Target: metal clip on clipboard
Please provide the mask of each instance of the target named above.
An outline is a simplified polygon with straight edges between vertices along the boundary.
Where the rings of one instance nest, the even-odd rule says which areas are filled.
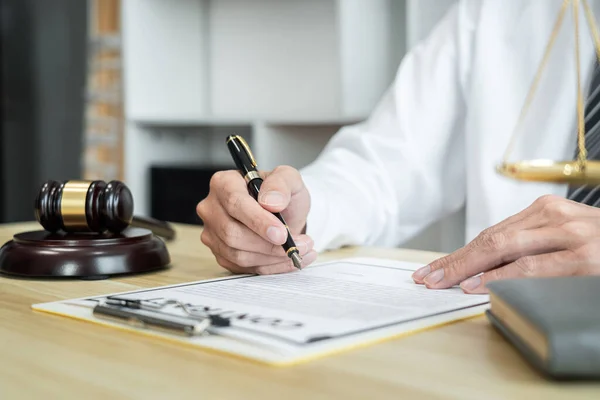
[[[111,297],[94,307],[93,313],[97,318],[108,319],[120,323],[124,323],[139,328],[159,331],[186,336],[200,336],[209,334],[212,327],[222,327],[229,326],[229,320],[222,317],[208,314],[200,315],[189,310],[185,304],[174,300],[169,300],[157,305],[145,303],[141,300],[135,300],[115,297]],[[188,316],[180,316],[159,311],[165,306],[169,304],[174,304],[180,307]]]

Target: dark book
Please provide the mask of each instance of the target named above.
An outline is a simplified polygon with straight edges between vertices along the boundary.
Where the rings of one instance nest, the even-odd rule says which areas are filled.
[[[490,292],[490,308],[485,313],[492,324],[523,356],[528,362],[548,378],[557,379],[600,379],[600,276],[582,276],[580,277],[534,278],[494,281],[487,285]]]

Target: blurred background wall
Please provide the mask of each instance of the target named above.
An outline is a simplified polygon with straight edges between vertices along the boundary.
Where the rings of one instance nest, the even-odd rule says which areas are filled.
[[[4,222],[34,219],[33,206],[36,191],[45,179],[66,179],[79,176],[84,114],[87,32],[87,6],[85,1],[73,0],[0,0],[0,24],[1,111],[0,218]]]
[[[223,141],[231,132],[246,135],[263,170],[284,163],[299,168],[313,161],[331,136],[343,126],[366,118],[394,77],[397,68],[405,52],[424,38],[455,0],[52,0],[1,0],[2,104],[0,214],[2,222],[33,219],[32,199],[44,179],[123,179],[134,192],[137,213],[180,222],[202,223],[195,214],[195,205],[207,192],[209,178],[216,170],[233,167]],[[449,252],[462,245],[464,215],[460,213],[427,229],[404,246]],[[294,148],[292,153],[280,148]]]

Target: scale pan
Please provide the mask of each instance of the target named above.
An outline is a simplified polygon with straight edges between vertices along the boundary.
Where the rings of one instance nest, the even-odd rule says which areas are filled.
[[[523,161],[512,163],[506,163],[502,164],[497,167],[497,172],[503,175],[517,180],[568,184],[583,185],[600,185],[600,161],[586,161],[584,170],[582,169],[579,161],[555,161],[543,159]]]

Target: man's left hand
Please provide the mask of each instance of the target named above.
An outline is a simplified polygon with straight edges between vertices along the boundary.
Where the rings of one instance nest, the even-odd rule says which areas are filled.
[[[485,230],[466,246],[420,269],[413,274],[413,281],[432,289],[443,289],[458,285],[467,293],[487,293],[486,284],[491,281],[510,278],[586,275],[600,274],[600,209],[555,196],[547,195],[538,199],[530,206],[521,212]]]

